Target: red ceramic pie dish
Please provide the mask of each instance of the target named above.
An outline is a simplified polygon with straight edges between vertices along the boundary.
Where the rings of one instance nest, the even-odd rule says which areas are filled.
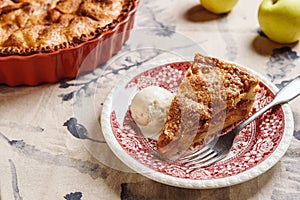
[[[0,84],[4,84],[9,86],[26,85],[34,86],[43,83],[53,83],[65,79],[75,78],[80,73],[91,71],[96,68],[100,64],[104,63],[107,61],[122,48],[123,45],[129,37],[130,31],[133,27],[134,21],[134,17],[139,1],[140,0],[134,0],[132,5],[122,20],[110,27],[108,27],[108,31],[105,31],[95,38],[82,43],[74,47],[62,49],[47,53],[38,53],[26,56],[20,55],[0,56]]]

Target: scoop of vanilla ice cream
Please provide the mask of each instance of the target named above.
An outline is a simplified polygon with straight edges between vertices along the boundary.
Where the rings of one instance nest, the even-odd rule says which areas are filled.
[[[150,86],[143,89],[136,94],[132,100],[130,107],[131,116],[135,122],[139,127],[145,137],[149,138],[158,139],[159,134],[163,127],[166,120],[166,116],[172,100],[174,96],[174,94],[167,90],[163,88],[156,86]]]

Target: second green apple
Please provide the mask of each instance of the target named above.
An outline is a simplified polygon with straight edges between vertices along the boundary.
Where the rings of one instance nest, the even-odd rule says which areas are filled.
[[[201,5],[206,9],[211,12],[215,13],[216,14],[221,14],[230,12],[235,5],[238,1],[239,0],[200,0]]]
[[[268,38],[278,43],[292,43],[298,41],[300,36],[300,0],[263,0],[259,6],[258,15],[258,19],[261,29]]]

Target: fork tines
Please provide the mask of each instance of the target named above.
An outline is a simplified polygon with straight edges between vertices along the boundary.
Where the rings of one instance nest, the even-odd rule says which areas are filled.
[[[210,146],[206,146],[201,149],[191,154],[181,158],[179,158],[179,162],[185,166],[190,168],[193,169],[197,168],[206,167],[222,159],[225,156],[220,155],[209,147]]]

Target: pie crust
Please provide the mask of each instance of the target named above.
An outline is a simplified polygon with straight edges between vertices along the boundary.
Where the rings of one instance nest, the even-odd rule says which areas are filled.
[[[0,41],[0,56],[21,55],[29,55],[37,53],[48,53],[61,49],[74,47],[84,42],[95,38],[104,33],[113,29],[119,22],[123,20],[132,8],[134,0],[44,0],[1,0],[0,9],[0,32],[1,36]]]
[[[179,87],[179,89],[170,106],[167,116],[166,122],[157,142],[159,151],[163,157],[173,157],[180,154],[194,146],[205,143],[209,139],[221,134],[222,130],[248,117],[254,103],[256,94],[259,89],[258,83],[258,79],[252,75],[245,69],[234,64],[223,61],[216,58],[208,57],[196,54],[194,60]]]

